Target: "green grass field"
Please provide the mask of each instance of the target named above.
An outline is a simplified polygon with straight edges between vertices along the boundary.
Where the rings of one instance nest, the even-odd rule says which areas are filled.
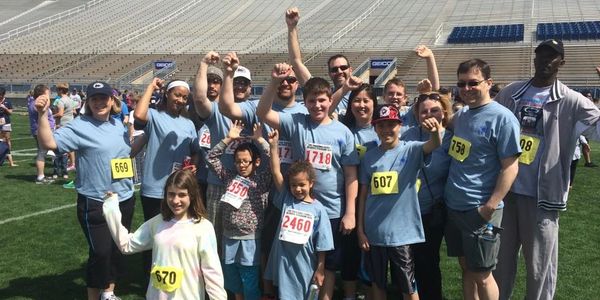
[[[75,191],[62,188],[62,180],[50,185],[35,185],[34,142],[30,135],[27,116],[21,111],[13,116],[13,150],[19,167],[9,168],[6,163],[0,170],[0,299],[84,299],[86,294],[84,281],[87,252],[86,241],[77,221],[75,205],[76,199]],[[561,214],[559,258],[559,275],[556,299],[599,299],[600,275],[600,225],[596,222],[600,221],[599,193],[596,189],[600,180],[600,168],[586,168],[580,163],[569,203],[569,210]],[[142,299],[145,293],[144,276],[141,272],[141,260],[139,255],[128,256],[129,273],[118,283],[116,294],[124,299]],[[447,299],[461,299],[460,274],[456,260],[448,258],[442,250],[442,270],[444,278],[444,294]],[[521,263],[514,299],[524,299],[524,269]],[[138,227],[142,220],[141,207],[138,201],[134,223],[134,228]],[[593,157],[600,163],[600,144],[592,143]],[[45,211],[54,208],[62,208],[55,211],[15,220],[10,219]],[[49,159],[45,174],[51,174]],[[389,300],[399,298],[390,294]]]

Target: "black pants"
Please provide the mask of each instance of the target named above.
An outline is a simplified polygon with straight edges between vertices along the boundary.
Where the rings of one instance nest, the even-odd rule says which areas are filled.
[[[414,244],[412,246],[415,265],[415,276],[420,300],[442,300],[442,281],[440,267],[440,248],[442,239],[444,235],[445,219],[445,209],[441,204],[439,207],[435,207],[434,210],[438,210],[433,213],[422,215],[422,221],[426,240],[424,243]]]
[[[144,221],[147,221],[160,213],[160,204],[162,199],[146,197],[141,195],[141,199],[143,211]],[[144,251],[142,253],[143,270],[145,275],[149,275],[151,270],[152,264],[152,250]],[[148,278],[148,276],[145,277]]]
[[[118,277],[124,273],[125,268],[123,256],[113,240],[102,212],[103,202],[91,199],[78,193],[77,204],[77,213],[79,222],[87,240],[89,248],[89,254],[86,272],[86,277],[87,287],[92,288],[104,289],[108,287],[110,283],[115,283]],[[135,196],[131,198],[121,202],[119,204],[122,215],[121,223],[130,231],[135,205]]]
[[[579,159],[575,159],[577,160],[572,160],[570,167],[570,181],[569,185],[572,186],[574,181],[576,170]]]

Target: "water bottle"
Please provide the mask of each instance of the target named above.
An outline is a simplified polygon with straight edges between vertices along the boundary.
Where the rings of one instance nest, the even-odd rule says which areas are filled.
[[[490,223],[489,222],[486,226],[482,236],[483,236],[484,239],[493,240],[495,236],[494,237],[493,225]]]
[[[309,288],[310,292],[309,295],[308,300],[317,300],[319,295],[319,287],[315,284],[311,284]]]

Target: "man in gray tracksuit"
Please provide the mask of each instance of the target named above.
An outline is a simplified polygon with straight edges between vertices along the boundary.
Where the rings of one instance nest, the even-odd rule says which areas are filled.
[[[529,80],[514,82],[505,88],[496,96],[495,100],[513,111],[520,122],[521,128],[520,142],[523,152],[519,159],[519,170],[518,175],[505,199],[504,215],[502,223],[503,230],[497,268],[494,272],[500,291],[500,299],[509,299],[512,293],[517,267],[518,250],[521,246],[527,267],[526,300],[553,299],[557,280],[559,212],[566,210],[569,187],[570,164],[577,138],[582,134],[598,140],[600,125],[600,110],[588,99],[557,80],[558,70],[565,64],[563,43],[558,40],[545,40],[535,50],[535,76]]]

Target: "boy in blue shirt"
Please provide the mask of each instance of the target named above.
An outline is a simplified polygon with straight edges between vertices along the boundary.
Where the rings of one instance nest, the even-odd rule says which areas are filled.
[[[359,160],[355,145],[354,137],[348,128],[336,120],[332,120],[328,114],[331,104],[331,89],[329,83],[324,79],[316,77],[307,81],[304,87],[305,106],[310,114],[296,113],[279,113],[272,109],[274,89],[267,89],[259,102],[257,109],[258,116],[267,124],[290,138],[292,149],[293,160],[309,160],[317,173],[317,179],[314,186],[315,198],[319,199],[327,211],[333,233],[335,250],[328,252],[325,264],[325,278],[324,285],[321,291],[321,298],[331,299],[335,282],[335,271],[341,269],[344,256],[342,251],[344,242],[351,246],[347,237],[355,227],[355,202],[358,188],[357,177],[357,167]],[[292,71],[290,66],[286,64],[276,64],[272,72],[272,85],[280,84],[284,79],[289,77]]]
[[[392,273],[398,274],[398,282],[393,282],[400,287],[404,299],[418,299],[414,276],[414,261],[409,244],[425,242],[419,207],[417,175],[424,162],[424,156],[429,154],[441,144],[441,133],[443,129],[440,123],[434,118],[425,119],[422,126],[432,134],[428,142],[399,142],[399,135],[402,125],[400,113],[394,105],[383,105],[376,109],[372,122],[382,145],[368,151],[361,162],[359,181],[361,185],[359,197],[358,231],[359,245],[365,253],[365,267],[373,283],[373,294],[375,299],[386,299],[387,271],[388,261],[391,265]]]

